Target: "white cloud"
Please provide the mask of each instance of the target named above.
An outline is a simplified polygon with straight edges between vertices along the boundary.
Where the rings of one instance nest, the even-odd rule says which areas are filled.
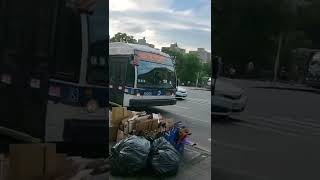
[[[110,0],[109,2],[110,10],[113,11],[128,11],[126,10],[141,11],[145,12],[152,11],[150,12],[158,11],[168,10],[173,1],[171,0]]]
[[[130,0],[110,0],[109,3],[109,9],[112,11],[124,11],[133,9],[137,9],[138,7],[134,1]]]
[[[193,9],[186,9],[177,11],[174,7],[172,7],[173,0],[110,0],[109,32],[111,37],[118,32],[124,32],[134,36],[136,39],[146,37],[148,43],[152,43],[158,48],[171,45],[171,43],[178,42],[182,48],[186,48],[188,50],[193,50],[198,48],[194,45],[200,43],[198,42],[191,44],[186,41],[187,38],[194,38],[194,41],[197,41],[197,37],[188,37],[187,32],[194,31],[204,34],[209,34],[208,32],[211,32],[211,22],[210,17],[206,17],[200,16],[201,12],[195,13]],[[207,42],[203,42],[206,49],[211,49],[210,35]],[[179,35],[180,39],[174,36],[178,32],[186,32],[186,37],[181,39],[181,34]],[[205,8],[206,12],[209,8]],[[171,31],[170,35],[167,34]],[[210,15],[210,12],[206,13]]]

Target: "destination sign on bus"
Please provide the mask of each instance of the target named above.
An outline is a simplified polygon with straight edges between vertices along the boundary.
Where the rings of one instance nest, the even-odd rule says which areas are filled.
[[[136,54],[135,63],[138,63],[139,60],[142,60],[154,62],[162,64],[164,64],[168,58],[157,54],[149,53],[140,51],[136,51]]]

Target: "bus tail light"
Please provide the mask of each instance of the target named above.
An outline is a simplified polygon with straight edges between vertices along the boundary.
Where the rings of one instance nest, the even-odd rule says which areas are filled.
[[[11,84],[11,76],[7,74],[2,74],[1,77],[1,82],[8,84]]]
[[[61,96],[60,87],[50,86],[49,89],[49,95],[51,96],[60,97]]]

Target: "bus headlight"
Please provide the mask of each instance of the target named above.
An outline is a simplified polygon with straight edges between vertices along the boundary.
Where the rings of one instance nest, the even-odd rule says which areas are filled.
[[[87,104],[87,110],[89,113],[93,113],[97,111],[98,109],[98,105],[97,101],[92,99],[93,100],[89,100]]]

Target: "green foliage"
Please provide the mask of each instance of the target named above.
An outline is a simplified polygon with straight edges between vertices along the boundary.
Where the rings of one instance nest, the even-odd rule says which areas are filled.
[[[211,62],[207,63],[206,63],[202,65],[202,77],[211,77],[212,73],[212,67]]]
[[[210,70],[208,66],[203,66],[199,58],[199,57],[193,54],[183,54],[176,51],[168,50],[164,50],[164,52],[170,55],[175,60],[176,66],[176,70],[177,76],[181,83],[182,82],[186,83],[189,81],[194,84],[196,82],[197,78],[197,73],[200,73],[200,75],[206,75],[208,74]]]
[[[215,55],[222,57],[225,64],[237,66],[238,72],[246,66],[250,58],[259,69],[267,67],[272,69],[277,49],[279,34],[283,34],[285,41],[282,45],[281,59],[290,59],[289,55],[292,49],[299,47],[303,48],[314,47],[316,38],[320,48],[320,37],[319,33],[320,27],[320,10],[319,12],[320,4],[313,0],[311,5],[302,4],[297,1],[283,0],[245,0],[241,1],[226,0],[213,2],[213,5],[217,11],[213,11],[213,34]]]
[[[118,33],[114,35],[115,36],[111,38],[110,41],[113,42],[118,42],[133,43],[137,43],[137,40],[133,38],[135,37],[128,35],[125,33],[118,32]]]

